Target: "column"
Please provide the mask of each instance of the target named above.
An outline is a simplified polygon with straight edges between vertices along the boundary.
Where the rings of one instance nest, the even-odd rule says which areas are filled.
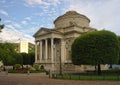
[[[54,58],[53,55],[53,38],[51,38],[51,57],[52,63],[54,59],[52,58]]]
[[[64,58],[65,54],[65,42],[62,38],[61,41],[61,62],[64,62],[65,60],[65,56]]]
[[[40,62],[42,59],[42,39],[40,42]]]
[[[48,56],[48,40],[46,38],[45,43],[45,59],[47,62]]]
[[[35,43],[35,63],[37,63],[37,40]]]

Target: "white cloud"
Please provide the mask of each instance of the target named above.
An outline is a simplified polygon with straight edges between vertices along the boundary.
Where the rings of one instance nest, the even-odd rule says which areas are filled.
[[[56,5],[61,3],[60,2],[59,0],[52,0],[50,1],[54,1],[52,2]]]
[[[25,0],[25,2],[29,5],[50,5],[46,2],[41,0]]]
[[[0,34],[0,40],[10,42],[19,42],[19,39],[23,41],[27,41],[33,43],[34,43],[34,38],[31,36],[27,34],[25,34],[22,32],[18,30],[17,30],[13,27],[10,29],[6,27],[5,30],[4,28]]]
[[[56,6],[61,3],[60,0],[47,0],[50,5],[52,5]]]
[[[93,0],[89,1],[89,0],[84,1],[86,0],[76,0],[76,2],[73,0],[71,0],[71,2],[67,10],[75,10],[82,14],[83,14],[90,18],[91,22],[92,23],[90,23],[92,27],[94,27],[98,29],[104,29],[104,28],[108,30],[110,30],[118,34],[120,34],[120,29],[119,31],[120,25],[119,26],[120,18],[120,4],[119,6],[120,0],[98,0],[100,1]]]
[[[17,23],[15,23],[12,25],[16,28],[21,28],[21,25]]]
[[[5,20],[5,23],[9,23],[13,21],[10,20]]]
[[[4,15],[8,16],[8,13],[4,10],[0,10],[0,13]]]
[[[37,29],[38,31],[39,27],[31,27],[31,29],[30,27],[28,31],[28,29],[24,29],[20,31],[26,34],[32,34],[36,32]]]
[[[31,20],[31,17],[26,17],[25,20]]]
[[[6,25],[4,26],[10,29],[14,29],[14,26],[12,25]]]
[[[25,0],[25,2],[29,5],[33,6],[34,5],[45,5],[46,7],[51,5],[56,6],[59,4],[60,4],[60,0]]]
[[[27,25],[28,24],[27,21],[23,21],[21,22],[23,25]]]

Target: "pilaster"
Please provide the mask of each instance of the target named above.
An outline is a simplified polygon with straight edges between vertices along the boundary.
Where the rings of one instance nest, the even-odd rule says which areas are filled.
[[[61,62],[64,62],[65,60],[65,54],[64,56],[65,52],[65,42],[62,38],[61,41]]]

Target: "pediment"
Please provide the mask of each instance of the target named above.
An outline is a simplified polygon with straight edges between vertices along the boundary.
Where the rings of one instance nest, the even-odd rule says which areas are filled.
[[[45,34],[51,32],[51,29],[44,28],[40,28],[34,35],[34,37],[37,36]]]
[[[39,31],[38,35],[44,34],[49,32],[45,30],[40,30],[42,31]]]

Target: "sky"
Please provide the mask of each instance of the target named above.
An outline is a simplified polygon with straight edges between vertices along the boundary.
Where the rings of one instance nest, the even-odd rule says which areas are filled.
[[[34,39],[33,35],[42,27],[46,27],[51,29],[54,28],[54,20],[59,16],[64,14],[68,11],[74,10],[81,14],[85,15],[91,20],[90,25],[90,27],[96,28],[97,30],[106,29],[104,30],[109,30],[117,34],[118,35],[120,35],[120,0],[0,0],[0,17],[2,20],[0,23],[1,24],[5,24],[5,27],[0,34],[0,40],[3,41],[18,42],[21,40],[28,41],[34,43]]]

